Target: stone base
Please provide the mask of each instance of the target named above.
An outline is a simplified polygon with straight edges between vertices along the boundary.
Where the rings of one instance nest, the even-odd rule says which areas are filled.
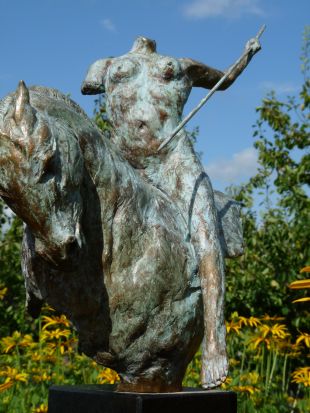
[[[185,388],[182,392],[174,393],[134,393],[116,392],[114,385],[85,385],[81,386],[54,386],[50,388],[49,395],[48,412],[51,413],[191,413],[237,413],[237,398],[234,392],[214,390],[209,390]]]

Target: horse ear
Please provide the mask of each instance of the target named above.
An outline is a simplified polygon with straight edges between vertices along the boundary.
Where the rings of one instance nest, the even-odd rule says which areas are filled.
[[[18,85],[16,92],[16,101],[15,106],[14,117],[15,121],[18,125],[24,120],[29,128],[32,128],[36,120],[35,113],[34,109],[30,106],[30,100],[29,91],[25,84],[23,80],[21,80]]]

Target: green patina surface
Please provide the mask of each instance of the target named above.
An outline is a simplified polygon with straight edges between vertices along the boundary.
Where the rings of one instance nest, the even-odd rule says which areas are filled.
[[[227,369],[223,313],[224,291],[224,256],[233,257],[241,254],[243,248],[238,204],[214,190],[183,131],[158,154],[158,147],[180,121],[184,105],[192,86],[210,87],[222,73],[190,59],[176,59],[157,54],[155,42],[139,37],[130,52],[118,58],[100,60],[91,66],[82,88],[83,93],[106,92],[108,113],[112,126],[111,139],[106,138],[87,117],[80,107],[56,90],[39,87],[28,89],[22,81],[16,92],[0,101],[0,195],[25,223],[22,264],[26,283],[28,311],[34,316],[38,315],[43,302],[47,302],[72,320],[79,333],[80,349],[99,363],[117,370],[122,380],[121,388],[138,391],[166,391],[179,389],[187,365],[204,337],[202,380],[206,387],[216,386],[226,377]],[[249,61],[243,61],[223,87],[227,87],[241,72]]]

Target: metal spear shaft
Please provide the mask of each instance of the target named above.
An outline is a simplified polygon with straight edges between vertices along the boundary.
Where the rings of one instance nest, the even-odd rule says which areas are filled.
[[[224,75],[200,102],[183,120],[174,130],[169,137],[162,142],[158,149],[158,152],[170,142],[176,135],[185,125],[200,109],[211,97],[220,86],[229,76],[239,64],[245,56],[246,56],[250,53],[251,49],[249,49],[244,51],[240,58],[234,63]],[[255,37],[257,40],[262,35],[267,25],[263,25]]]

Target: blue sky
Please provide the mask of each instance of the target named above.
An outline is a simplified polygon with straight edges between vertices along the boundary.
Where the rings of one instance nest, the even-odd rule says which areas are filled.
[[[1,38],[0,99],[15,88],[19,80],[23,78],[28,85],[35,84],[53,87],[67,93],[85,109],[88,114],[92,115],[94,98],[80,95],[80,86],[89,65],[98,58],[121,55],[127,52],[139,34],[156,40],[159,53],[179,57],[190,57],[222,70],[227,68],[240,56],[247,40],[256,34],[262,24],[266,22],[267,28],[261,40],[263,49],[254,58],[244,73],[227,91],[217,93],[193,119],[188,127],[200,126],[197,149],[203,152],[203,161],[216,188],[223,189],[232,182],[239,184],[256,171],[256,155],[253,147],[252,126],[256,119],[255,109],[269,89],[274,89],[280,98],[297,93],[302,81],[299,59],[304,28],[310,21],[310,0],[304,0],[112,0],[108,1],[102,0],[0,0],[0,34]],[[208,91],[194,88],[185,109],[186,115]]]

